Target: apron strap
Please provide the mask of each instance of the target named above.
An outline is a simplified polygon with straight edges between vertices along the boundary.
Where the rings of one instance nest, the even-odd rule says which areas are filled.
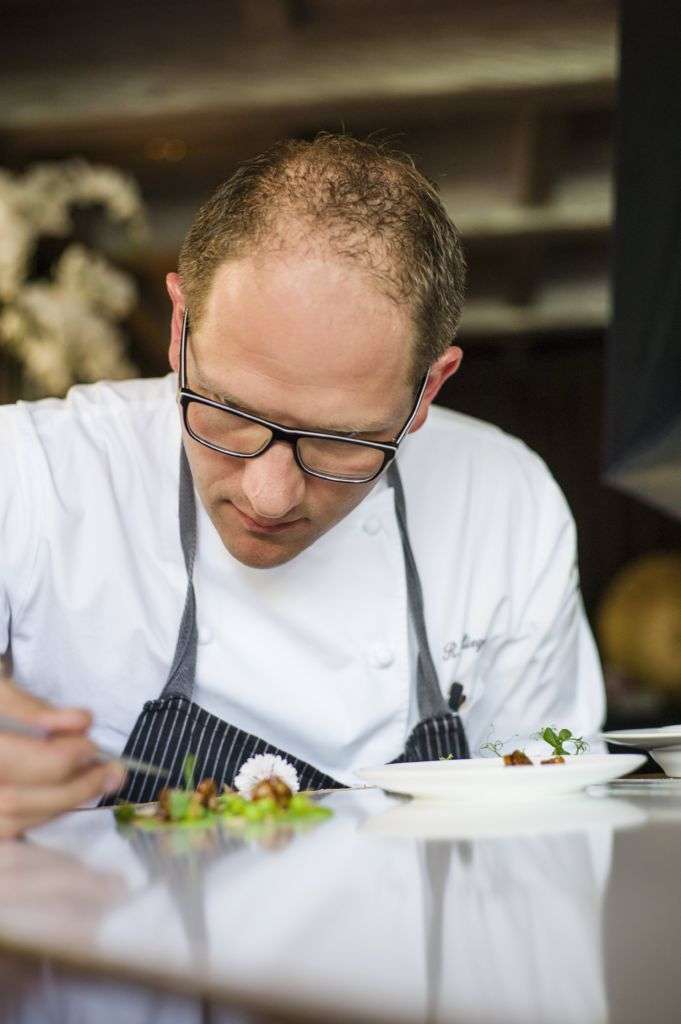
[[[407,591],[410,616],[416,636],[418,648],[416,685],[419,717],[420,721],[439,715],[447,713],[450,709],[442,693],[430,650],[425,623],[423,594],[419,575],[409,538],[406,516],[406,505],[403,487],[396,461],[392,461],[386,473],[388,484],[393,488],[397,521],[401,538],[405,565]]]
[[[193,580],[193,570],[196,552],[197,535],[196,516],[196,506],[194,497],[193,482],[184,446],[180,445],[179,507],[179,520],[180,536],[187,576],[187,588],[185,602],[180,624],[174,657],[161,697],[182,696],[192,701],[196,667],[198,638],[196,616],[196,601]]]

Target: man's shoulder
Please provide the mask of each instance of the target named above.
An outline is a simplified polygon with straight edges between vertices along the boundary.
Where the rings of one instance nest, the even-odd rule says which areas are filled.
[[[443,479],[449,479],[454,471],[465,469],[468,475],[493,472],[511,478],[519,474],[534,476],[550,475],[543,459],[520,439],[489,422],[439,406],[431,406],[427,420],[422,429],[414,433],[406,461],[410,470],[431,474],[439,471]]]
[[[106,380],[91,384],[81,384],[71,387],[64,398],[47,398],[35,401],[20,401],[13,405],[2,407],[2,414],[30,419],[39,428],[46,424],[52,428],[99,418],[104,419],[112,417],[119,419],[123,415],[145,414],[168,405],[172,401],[174,392],[174,376],[170,374],[164,377],[110,381]]]
[[[151,423],[172,408],[174,392],[174,377],[169,375],[165,377],[116,381],[105,381],[72,387],[64,398],[48,398],[35,401],[20,401],[15,404],[0,407],[0,415],[14,425],[15,430],[27,441],[31,438],[50,447],[59,442],[77,445],[79,439],[110,441],[118,435],[125,436],[147,429]]]
[[[426,425],[414,434],[400,456],[400,469],[404,484],[409,517],[417,538],[422,537],[420,558],[436,536],[440,544],[460,544],[463,537],[469,548],[489,548],[500,543],[518,559],[530,563],[533,551],[539,547],[550,548],[557,534],[565,529],[572,530],[572,517],[563,493],[543,459],[520,439],[487,422],[439,407],[431,407]]]
[[[162,472],[176,433],[178,451],[180,434],[179,417],[174,405],[174,377],[105,382],[72,387],[63,399],[50,398],[0,407],[0,419],[5,425],[4,436],[9,439],[16,460],[33,489],[37,489],[42,481],[43,487],[62,489],[78,474],[84,480],[106,482],[115,488],[118,479],[130,479],[130,473],[138,472],[145,475]]]

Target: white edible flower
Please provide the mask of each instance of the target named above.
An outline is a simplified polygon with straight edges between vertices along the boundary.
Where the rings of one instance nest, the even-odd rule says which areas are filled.
[[[278,755],[268,754],[259,754],[248,759],[242,766],[234,781],[235,788],[245,797],[250,799],[253,790],[260,782],[269,780],[275,776],[279,778],[288,786],[292,793],[298,792],[299,784],[296,769],[287,761]]]

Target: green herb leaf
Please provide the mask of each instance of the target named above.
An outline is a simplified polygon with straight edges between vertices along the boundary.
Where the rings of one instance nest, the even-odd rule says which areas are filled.
[[[114,816],[117,823],[122,824],[129,824],[135,817],[135,808],[133,804],[129,803],[122,803],[114,807]]]
[[[289,811],[293,813],[304,813],[311,803],[308,797],[300,793],[296,793],[292,797],[289,804]]]
[[[220,798],[221,806],[225,813],[234,816],[243,816],[247,802],[243,796],[234,794],[226,794]]]
[[[572,744],[575,754],[585,752],[589,746],[588,742],[581,737],[574,737],[570,729],[562,728],[559,731],[552,727],[544,727],[538,734],[553,750],[554,756],[570,756],[571,751],[564,744]]]
[[[244,815],[248,821],[261,821],[265,818],[272,816],[276,809],[276,803],[268,798],[260,800],[247,802],[244,809]]]
[[[196,754],[190,753],[185,756],[183,763],[182,770],[186,790],[194,789],[194,772],[196,761]]]
[[[191,794],[184,790],[172,790],[169,795],[168,806],[169,817],[171,821],[181,821],[187,817],[189,811],[191,800]]]
[[[545,727],[542,733],[543,738],[551,747],[557,748],[561,746],[561,741],[552,727]]]

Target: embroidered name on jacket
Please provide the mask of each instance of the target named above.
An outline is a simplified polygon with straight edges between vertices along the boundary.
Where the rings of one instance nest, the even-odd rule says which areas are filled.
[[[443,660],[447,660],[453,658],[464,651],[472,648],[477,654],[487,641],[487,637],[479,638],[474,638],[465,633],[459,644],[455,641],[450,641],[445,644],[443,648]]]

